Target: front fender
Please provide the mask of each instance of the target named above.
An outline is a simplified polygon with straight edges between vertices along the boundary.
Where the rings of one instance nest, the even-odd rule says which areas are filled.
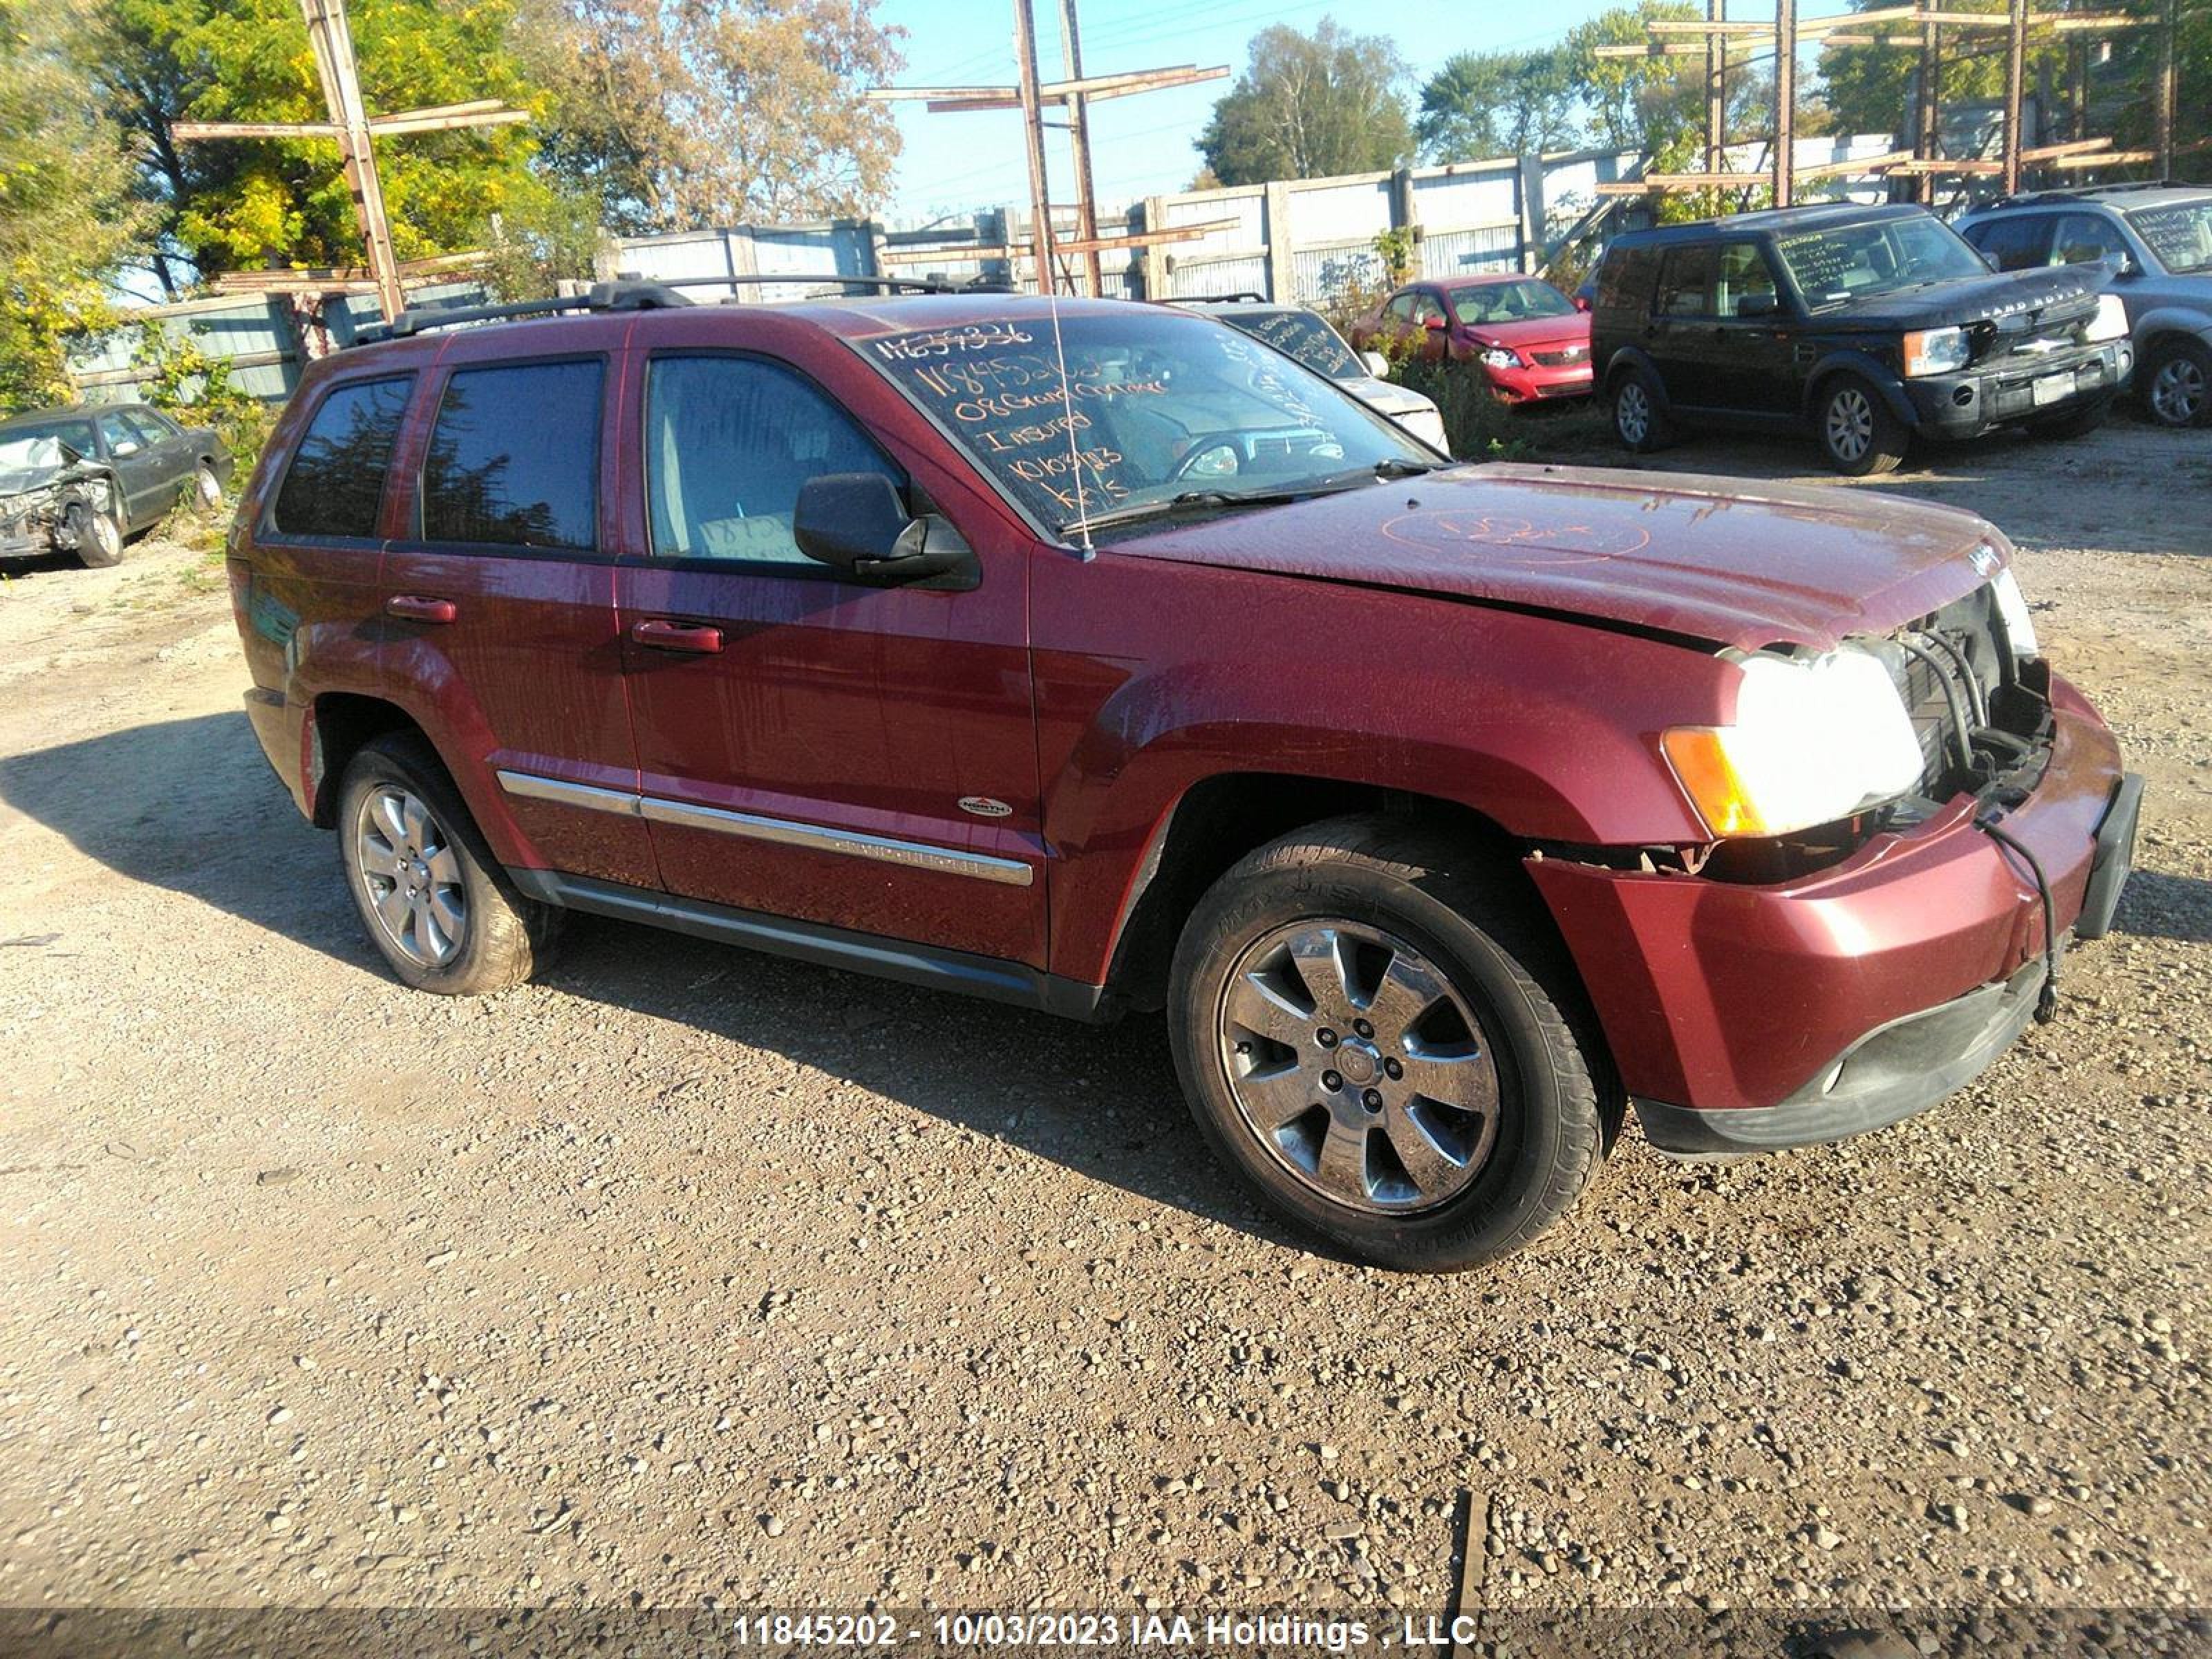
[[[1235,773],[1279,775],[1448,803],[1480,814],[1517,842],[1632,845],[1697,842],[1705,836],[1657,752],[1657,733],[1669,725],[1712,722],[1723,717],[1723,665],[1699,649],[1577,623],[1398,591],[1111,556],[1088,565],[1049,562],[1038,568],[1036,672],[1045,834],[1055,854],[1050,880],[1053,971],[1099,984],[1150,848],[1183,796],[1200,783]]]
[[[1807,377],[1801,412],[1808,422],[1814,419],[1825,380],[1840,371],[1853,374],[1875,388],[1893,416],[1910,428],[1917,428],[1921,419],[1893,371],[1865,351],[1851,349],[1838,349],[1821,357]]]

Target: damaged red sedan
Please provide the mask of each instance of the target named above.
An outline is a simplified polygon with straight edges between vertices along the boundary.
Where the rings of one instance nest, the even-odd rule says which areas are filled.
[[[1498,399],[1510,405],[1589,395],[1594,386],[1590,314],[1551,284],[1534,276],[1491,273],[1414,283],[1401,289],[1351,327],[1354,347],[1463,364],[1485,375]]]
[[[565,911],[582,910],[1091,1020],[1160,1010],[1200,1133],[1282,1214],[1379,1263],[1459,1269],[1525,1243],[1574,1204],[1632,1108],[1648,1139],[1673,1154],[1731,1154],[1833,1140],[1925,1111],[1992,1060],[2052,999],[2065,947],[2106,931],[2129,868],[2140,790],[2095,709],[2046,660],[1999,532],[1968,514],[1877,495],[1597,471],[1452,465],[1322,378],[1215,321],[1152,307],[972,295],[695,306],[668,289],[613,283],[526,319],[451,331],[403,318],[396,339],[319,362],[292,402],[242,503],[229,561],[256,732],[303,812],[335,832],[341,876],[392,970],[430,993],[495,992],[545,964]],[[868,1156],[867,1124],[822,1126]]]

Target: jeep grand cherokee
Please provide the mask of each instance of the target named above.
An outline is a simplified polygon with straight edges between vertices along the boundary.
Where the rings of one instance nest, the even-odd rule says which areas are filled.
[[[2043,658],[2001,533],[1966,514],[1874,496],[1531,466],[1452,467],[1322,378],[1214,321],[1155,307],[973,295],[736,306],[613,285],[555,315],[396,339],[313,366],[243,498],[228,558],[255,731],[303,812],[329,830],[369,936],[400,979],[440,994],[495,992],[544,963],[564,910],[580,909],[1087,1018],[1160,1009],[1201,1131],[1280,1211],[1379,1262],[1459,1268],[1525,1243],[1574,1202],[1633,1103],[1648,1139],[1674,1153],[1733,1152],[1830,1140],[1918,1113],[1975,1074],[2049,999],[2064,942],[2104,932],[2128,866],[2137,792],[2096,711]]]

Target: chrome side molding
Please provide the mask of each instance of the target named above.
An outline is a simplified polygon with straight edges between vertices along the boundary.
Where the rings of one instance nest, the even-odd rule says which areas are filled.
[[[1015,886],[1032,885],[1035,868],[1024,860],[732,811],[576,783],[533,774],[501,770],[495,774],[502,787],[512,795],[585,809],[642,817],[649,821],[919,868]]]

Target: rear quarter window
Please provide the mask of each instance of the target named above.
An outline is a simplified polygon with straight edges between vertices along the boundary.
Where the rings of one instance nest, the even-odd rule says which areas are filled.
[[[2050,215],[2033,214],[1996,217],[1967,227],[1962,234],[2001,272],[2045,266],[2047,262],[2053,219]]]
[[[374,538],[393,445],[416,378],[411,374],[343,384],[331,390],[317,410],[288,465],[271,513],[276,530],[293,535]]]

